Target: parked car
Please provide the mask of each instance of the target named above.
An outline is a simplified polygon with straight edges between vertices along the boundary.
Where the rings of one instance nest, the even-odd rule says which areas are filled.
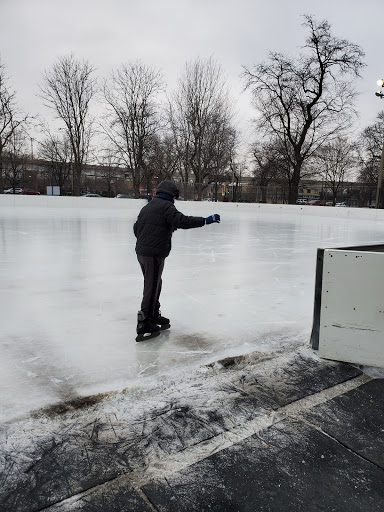
[[[132,196],[127,194],[117,194],[116,198],[130,198],[128,199],[132,198]]]
[[[306,199],[300,199],[302,198],[296,200],[296,204],[300,205],[304,205],[308,204]]]
[[[94,193],[88,193],[87,195],[86,193],[84,197],[102,197],[101,195]]]
[[[40,195],[40,192],[36,190],[32,189],[23,189],[22,192],[22,194],[27,195]]]
[[[339,207],[347,207],[347,205],[343,202],[339,203],[335,203],[337,204],[334,206]]]
[[[12,189],[14,188],[10,188],[4,191],[5,194],[21,194],[23,192],[22,188],[18,188]]]
[[[333,202],[331,200],[330,202],[326,202],[326,206],[333,206]]]
[[[312,200],[308,202],[308,205],[315,206],[323,206],[324,203],[320,200]]]

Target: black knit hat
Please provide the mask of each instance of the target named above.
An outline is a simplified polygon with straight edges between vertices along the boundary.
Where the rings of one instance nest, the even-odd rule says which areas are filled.
[[[160,182],[156,189],[156,194],[160,193],[164,193],[169,195],[177,199],[179,196],[179,190],[175,183],[173,181],[167,180],[163,180],[165,181]]]

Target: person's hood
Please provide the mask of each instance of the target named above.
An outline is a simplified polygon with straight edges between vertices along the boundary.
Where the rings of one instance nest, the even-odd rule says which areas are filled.
[[[160,182],[156,189],[156,194],[160,193],[164,193],[169,195],[174,198],[178,198],[179,196],[179,190],[175,183],[173,181],[167,180],[163,180],[165,181]]]

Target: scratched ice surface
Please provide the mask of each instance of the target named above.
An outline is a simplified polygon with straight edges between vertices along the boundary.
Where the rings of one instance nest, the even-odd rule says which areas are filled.
[[[135,255],[132,225],[144,201],[132,200],[78,198],[3,198],[0,207],[0,303],[1,319],[0,342],[0,421],[7,421],[23,416],[30,411],[53,403],[99,392],[122,389],[144,378],[151,378],[155,387],[157,374],[176,374],[227,356],[258,350],[266,352],[308,343],[312,321],[316,251],[318,247],[335,247],[384,241],[384,226],[380,211],[313,207],[178,202],[177,207],[186,214],[206,216],[217,211],[222,217],[222,223],[189,230],[178,230],[173,237],[173,249],[166,261],[163,277],[162,313],[171,318],[172,328],[150,342],[135,343],[136,314],[141,305],[142,277]]]

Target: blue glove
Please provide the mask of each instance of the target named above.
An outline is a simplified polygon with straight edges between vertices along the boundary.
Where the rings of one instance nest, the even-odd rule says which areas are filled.
[[[206,224],[216,223],[220,223],[220,216],[219,214],[215,214],[210,216],[204,219]]]

